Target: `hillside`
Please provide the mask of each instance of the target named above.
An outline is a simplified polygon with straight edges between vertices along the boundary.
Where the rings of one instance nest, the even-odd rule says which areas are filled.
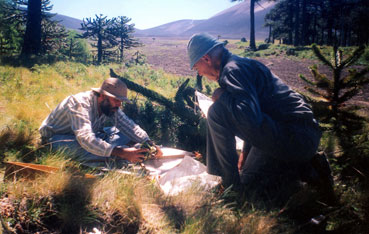
[[[172,22],[152,28],[144,30],[142,30],[136,29],[136,36],[145,36],[168,37],[181,35],[183,32],[191,29],[204,22],[206,20],[199,20],[183,19],[185,20],[180,20]]]
[[[208,32],[214,35],[219,35],[225,38],[239,38],[244,37],[249,38],[250,28],[249,18],[250,4],[249,0],[245,0],[245,1],[223,11],[206,20],[185,20],[177,21],[149,29],[136,31],[136,36],[167,36],[188,37],[195,33],[202,32]],[[264,17],[270,10],[274,6],[274,2],[261,1],[260,5],[255,5],[255,14],[256,40],[263,40],[267,37],[268,29],[264,27]]]
[[[159,26],[144,30],[136,29],[135,37],[176,37],[187,38],[195,33],[202,32],[208,32],[214,35],[219,35],[224,38],[239,38],[244,37],[249,38],[250,31],[249,14],[249,0],[245,0],[245,1],[218,13],[208,19],[200,20],[185,19],[167,23]],[[264,27],[264,17],[276,3],[263,0],[260,4],[255,6],[255,16],[256,38],[258,40],[263,40],[267,37],[268,29]],[[76,30],[78,31],[81,26],[82,20],[58,14],[53,18],[58,21],[68,29]]]
[[[63,15],[59,14],[57,14],[51,19],[58,21],[65,27],[70,30],[75,30],[80,32],[79,28],[81,27],[82,20],[78,19]]]

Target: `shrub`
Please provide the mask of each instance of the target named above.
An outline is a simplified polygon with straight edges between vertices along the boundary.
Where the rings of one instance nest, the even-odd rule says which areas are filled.
[[[296,50],[293,48],[288,48],[286,51],[286,55],[292,56],[296,56]]]
[[[258,50],[265,50],[269,48],[270,44],[261,44],[258,46]]]

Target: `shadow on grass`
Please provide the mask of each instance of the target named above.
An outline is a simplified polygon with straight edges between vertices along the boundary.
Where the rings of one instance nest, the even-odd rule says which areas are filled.
[[[58,219],[58,223],[63,233],[79,233],[81,227],[89,227],[89,225],[93,225],[97,220],[94,213],[89,210],[88,205],[90,204],[91,196],[91,189],[95,181],[91,179],[85,179],[81,177],[70,177],[69,181],[63,190],[58,194],[54,198],[55,203],[58,211],[56,215]],[[50,223],[51,227],[55,225],[55,223]]]

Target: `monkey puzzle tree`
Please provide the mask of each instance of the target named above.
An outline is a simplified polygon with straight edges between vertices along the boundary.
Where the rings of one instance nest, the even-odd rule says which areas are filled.
[[[361,56],[365,50],[364,45],[358,48],[344,60],[342,51],[335,46],[333,50],[333,57],[331,61],[324,56],[318,47],[314,43],[313,50],[318,59],[330,68],[333,74],[333,78],[328,78],[325,74],[321,74],[315,65],[310,68],[313,75],[314,81],[308,79],[300,74],[300,77],[309,85],[305,88],[313,95],[308,97],[312,104],[314,112],[322,123],[330,124],[335,135],[346,157],[340,157],[341,161],[352,160],[353,151],[357,149],[359,144],[368,145],[361,149],[366,150],[369,143],[367,136],[368,134],[365,129],[365,124],[367,118],[358,114],[357,111],[361,107],[351,104],[346,104],[348,100],[354,97],[363,87],[369,83],[369,78],[366,76],[369,71],[369,65],[359,71],[351,68],[345,73],[342,71],[353,65]],[[359,159],[361,154],[356,152],[355,154]],[[365,160],[369,161],[368,156]]]
[[[42,0],[28,0],[27,15],[26,31],[25,32],[22,50],[22,55],[40,54],[41,50],[41,5]]]
[[[124,50],[129,48],[141,46],[137,39],[134,38],[132,34],[134,33],[134,24],[128,24],[131,20],[131,19],[125,16],[120,16],[112,19],[112,24],[110,28],[110,31],[113,36],[114,34],[113,43],[118,45],[119,55],[119,61],[123,63],[124,54]]]
[[[92,43],[92,46],[97,48],[97,64],[101,64],[103,57],[103,53],[107,50],[115,47],[114,36],[111,32],[110,28],[113,23],[111,19],[107,19],[107,16],[99,15],[94,15],[97,17],[94,19],[89,18],[83,19],[81,26],[81,30],[85,31],[82,36],[82,38],[88,38],[97,43]]]
[[[250,0],[250,49],[254,51],[256,51],[255,33],[255,14],[254,16],[255,3],[259,1],[260,0]],[[240,1],[244,1],[242,0],[231,0],[231,2]]]
[[[14,19],[14,12],[12,9],[11,1],[5,0],[0,0],[0,55],[10,55],[19,51],[22,45],[22,33],[23,25],[17,22],[19,21]]]
[[[40,0],[40,9],[37,2],[37,9],[36,9],[34,1],[22,0],[1,0],[1,11],[3,15],[0,21],[0,33],[6,36],[3,38],[8,38],[9,44],[14,44],[7,47],[14,48],[12,52],[18,52],[19,50],[17,44],[23,44],[21,54],[24,55],[31,55],[42,54],[60,50],[59,41],[64,40],[67,35],[65,28],[52,18],[55,14],[48,13],[53,8],[49,0]],[[41,15],[35,17],[36,12]]]
[[[43,54],[47,53],[60,52],[60,51],[65,45],[67,40],[68,34],[68,33],[65,27],[57,22],[57,21],[46,20],[42,20],[42,25],[41,23],[42,28],[41,47],[41,53]]]

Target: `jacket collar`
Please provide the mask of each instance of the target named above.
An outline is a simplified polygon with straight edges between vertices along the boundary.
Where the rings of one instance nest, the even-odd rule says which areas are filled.
[[[220,69],[218,81],[219,85],[220,83],[220,79],[222,76],[223,70],[229,59],[232,55],[232,53],[227,50],[229,49],[224,48],[222,56],[221,64]]]

